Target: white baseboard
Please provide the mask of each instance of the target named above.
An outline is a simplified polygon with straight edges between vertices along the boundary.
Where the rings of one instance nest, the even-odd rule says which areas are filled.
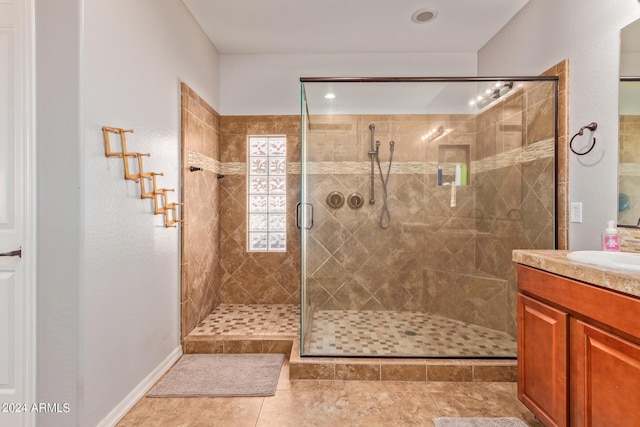
[[[182,347],[178,346],[145,378],[100,422],[97,425],[97,427],[111,427],[116,425],[120,420],[137,402],[149,389],[182,355]]]

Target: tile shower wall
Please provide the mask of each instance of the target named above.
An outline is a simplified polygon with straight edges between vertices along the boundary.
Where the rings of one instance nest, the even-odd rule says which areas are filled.
[[[220,302],[220,186],[216,176],[220,169],[220,115],[183,82],[181,86],[182,142],[182,197],[183,204],[182,214],[185,221],[182,234],[181,305],[181,336],[183,340]],[[189,166],[201,167],[203,171],[189,172]]]
[[[457,192],[457,207],[450,207],[451,187],[437,187],[436,174],[439,144],[468,145],[472,150],[475,137],[475,121],[472,115],[400,115],[346,116],[310,117],[309,143],[307,147],[308,185],[314,210],[314,227],[310,230],[307,257],[307,293],[315,309],[366,310],[422,310],[429,291],[423,284],[422,270],[473,269],[475,192],[474,186],[458,187]],[[380,224],[383,193],[376,164],[375,204],[370,205],[370,164],[367,160],[370,147],[369,124],[375,124],[375,139],[381,141],[380,156],[383,173],[387,171],[389,155],[389,140],[394,139],[395,148],[388,188],[388,203],[391,219],[389,229],[383,229]],[[352,209],[346,204],[337,210],[327,206],[326,197],[331,191],[340,191],[346,196],[356,192],[365,198],[365,205],[359,209]],[[429,144],[421,140],[422,135],[439,126],[454,130],[438,142]]]
[[[221,302],[231,304],[299,304],[299,232],[295,225],[295,207],[299,199],[299,190],[300,120],[299,116],[224,116],[221,120],[221,146],[222,172],[225,176],[221,181],[221,202],[222,208],[220,221],[221,229]],[[246,170],[247,148],[247,139],[248,135],[285,135],[287,140],[287,252],[247,252]]]
[[[368,205],[368,123],[376,123],[376,137],[382,141],[381,154],[383,170],[388,156],[388,141],[393,136],[397,144],[389,190],[393,230],[408,244],[404,249],[397,242],[385,250],[364,248],[361,252],[347,250],[349,245],[361,250],[365,243],[379,242],[380,234],[362,231],[359,239],[347,240],[323,271],[309,282],[309,294],[319,295],[328,308],[352,308],[359,299],[367,303],[366,308],[381,309],[378,299],[388,300],[392,309],[417,309],[429,302],[434,312],[447,298],[441,287],[452,281],[445,279],[446,271],[461,264],[460,274],[474,273],[475,281],[488,287],[474,286],[475,290],[491,303],[486,304],[462,287],[459,291],[472,301],[481,301],[475,311],[476,323],[491,325],[503,320],[487,318],[484,313],[495,313],[495,304],[506,298],[506,286],[486,271],[496,268],[489,250],[477,255],[476,243],[480,234],[475,218],[476,211],[487,208],[476,204],[477,179],[496,165],[501,153],[517,148],[517,137],[507,133],[514,130],[513,115],[508,113],[509,107],[502,106],[506,118],[501,137],[494,142],[480,120],[468,116],[362,116],[325,118],[312,124],[311,138],[325,139],[327,150],[311,155],[311,167],[320,168],[314,185],[318,206],[324,206],[326,189],[342,187],[346,194],[354,188],[365,197],[365,206],[352,217],[345,214],[349,207],[334,216],[346,230],[363,220],[370,226],[379,221],[380,181],[376,171],[376,196],[378,201],[374,208]],[[221,214],[219,237],[220,247],[206,253],[216,253],[211,271],[215,285],[210,288],[212,307],[220,303],[299,303],[299,242],[293,214],[299,195],[299,116],[240,116],[220,117],[204,105],[189,114],[195,116],[209,110],[215,115],[204,119],[212,122],[211,129],[219,125],[220,155],[208,155],[196,150],[187,150],[183,158],[212,172],[223,172],[227,177],[218,181],[210,175],[208,184],[199,184],[200,188],[213,188],[212,203],[201,216],[205,221],[212,221],[211,229],[216,229],[215,211]],[[246,253],[246,135],[285,134],[288,141],[288,248],[286,254]],[[417,138],[437,124],[457,123],[457,130],[441,140],[438,144],[470,144],[473,162],[469,187],[458,187],[458,206],[453,210],[449,207],[450,189],[436,186],[437,145],[425,146]],[[334,274],[329,267],[339,265],[338,269],[369,260],[369,252],[377,253],[378,259],[397,273],[393,281],[384,280],[372,288],[337,286],[327,279]],[[549,71],[547,75],[560,75],[560,138],[566,138],[566,78],[569,64],[565,61]],[[189,332],[199,311],[191,302],[198,299],[188,286],[183,286],[183,331]],[[535,158],[549,154],[539,154],[540,144],[525,144],[532,166]],[[205,174],[187,173],[182,194],[187,195],[188,178],[199,178]],[[396,225],[397,209],[409,213],[400,226]],[[476,132],[479,140],[492,140],[493,144],[475,146]],[[415,270],[407,268],[412,262],[424,265],[425,269]],[[316,211],[316,228],[324,212],[322,207]],[[369,264],[373,271],[381,271],[373,257]],[[351,143],[354,129],[359,129],[356,144]],[[566,178],[566,169],[560,167],[560,181]],[[194,140],[199,141],[201,129],[195,128]],[[322,260],[309,257],[311,267]],[[484,265],[478,265],[476,257],[484,256]],[[558,163],[564,164],[561,144]],[[370,273],[363,271],[358,274],[360,281]],[[422,279],[431,286],[416,286]],[[328,170],[321,171],[326,162],[332,163]],[[414,221],[419,213],[427,220]],[[328,223],[323,229],[326,235],[331,228]],[[190,281],[185,279],[187,268],[183,270],[183,283]],[[559,218],[559,228],[567,222]],[[407,285],[394,287],[400,280]],[[418,158],[432,161],[415,162]]]

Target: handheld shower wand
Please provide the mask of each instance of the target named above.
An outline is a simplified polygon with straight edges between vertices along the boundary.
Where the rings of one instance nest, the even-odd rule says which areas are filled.
[[[380,227],[383,229],[387,229],[389,226],[391,221],[389,208],[388,207],[388,185],[395,146],[395,142],[393,140],[389,142],[390,150],[390,155],[386,175],[383,174],[378,154],[380,143],[378,140],[376,143],[376,158],[382,184],[383,198],[383,204],[381,212],[380,223]]]

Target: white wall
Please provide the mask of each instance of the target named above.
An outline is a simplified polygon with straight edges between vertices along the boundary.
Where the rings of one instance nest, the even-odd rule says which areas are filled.
[[[105,157],[101,126],[109,126],[135,129],[127,138],[128,150],[152,154],[144,162],[146,170],[165,173],[157,180],[162,187],[177,189],[169,198],[177,203],[180,199],[180,81],[184,81],[215,108],[219,108],[218,54],[180,0],[91,0],[84,4],[84,70],[83,92],[84,131],[83,152],[84,194],[83,279],[84,425],[95,425],[180,344],[179,314],[180,278],[179,234],[177,228],[165,228],[163,216],[153,216],[152,200],[141,200],[139,184],[123,179],[123,160]]]
[[[219,108],[219,55],[180,0],[57,0],[37,0],[38,122],[38,291],[38,402],[70,402],[70,415],[40,415],[38,425],[65,426],[98,424],[163,361],[180,347],[179,311],[179,236],[177,228],[165,229],[162,216],[154,216],[152,202],[140,199],[138,184],[123,180],[123,160],[105,157],[101,126],[135,128],[128,140],[129,150],[152,153],[145,161],[146,170],[165,173],[158,180],[162,187],[177,189],[170,197],[179,202],[180,176],[180,81],[186,82],[215,108]]]
[[[259,55],[227,54],[220,54],[220,69],[222,85],[220,95],[221,115],[295,115],[300,113],[300,94],[299,81],[300,77],[427,77],[454,76],[476,76],[477,53],[398,53],[376,54],[362,53],[360,54],[263,54]]]
[[[537,74],[566,58],[570,58],[570,134],[576,133],[580,127],[594,121],[598,123],[596,148],[589,155],[578,158],[575,154],[570,156],[569,191],[570,202],[583,202],[583,224],[570,224],[569,237],[571,249],[599,249],[600,235],[609,219],[617,218],[618,90],[620,29],[640,17],[640,4],[633,0],[611,0],[604,2],[597,0],[530,0],[526,6],[489,42],[478,53],[478,71],[480,75],[505,74],[514,75]]]
[[[80,0],[36,0],[36,98],[37,220],[36,335],[37,343],[36,394],[37,402],[70,403],[72,412],[65,414],[37,414],[38,426],[75,426],[80,415],[81,397],[78,391],[82,384],[79,350],[79,318],[80,262],[81,163],[79,149],[81,145],[80,125]]]

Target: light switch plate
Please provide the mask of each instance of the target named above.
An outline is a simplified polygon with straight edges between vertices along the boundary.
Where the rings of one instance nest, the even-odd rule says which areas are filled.
[[[571,202],[570,207],[570,222],[575,223],[582,223],[582,203],[580,202]]]

